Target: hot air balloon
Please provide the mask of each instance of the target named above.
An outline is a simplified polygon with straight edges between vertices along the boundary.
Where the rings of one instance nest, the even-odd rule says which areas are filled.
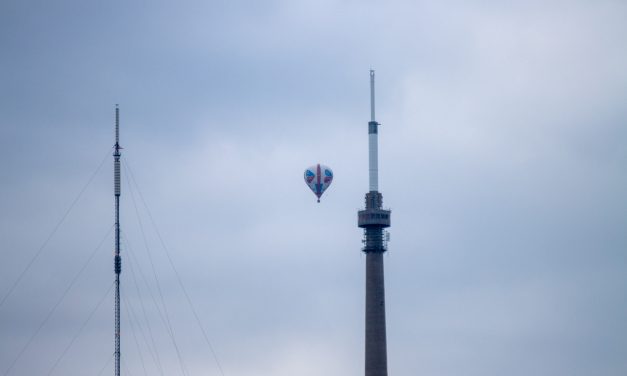
[[[305,182],[317,197],[318,198],[317,202],[320,202],[320,198],[324,192],[330,185],[333,179],[333,174],[332,170],[328,167],[320,164],[315,165],[310,167],[305,170],[304,175]]]

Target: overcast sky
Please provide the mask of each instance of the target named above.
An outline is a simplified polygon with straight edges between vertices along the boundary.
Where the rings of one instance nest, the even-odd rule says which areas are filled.
[[[112,152],[115,103],[120,103],[124,171],[122,190],[122,371],[128,375],[221,375],[185,297],[190,296],[225,376],[341,376],[363,374],[365,261],[356,216],[367,190],[368,69],[376,69],[381,192],[392,213],[391,241],[385,258],[389,371],[392,375],[476,376],[583,375],[627,375],[627,4],[623,1],[372,1],[334,0],[129,2],[3,0],[0,6],[0,151],[4,172],[0,187],[0,299],[12,290],[0,308],[0,373],[14,375],[93,375],[113,373],[113,271],[113,211]],[[319,161],[333,168],[336,177],[319,204],[302,179],[304,168]],[[164,242],[186,290],[181,289],[158,235]],[[166,329],[166,309],[173,331]],[[44,243],[42,253],[27,267]]]

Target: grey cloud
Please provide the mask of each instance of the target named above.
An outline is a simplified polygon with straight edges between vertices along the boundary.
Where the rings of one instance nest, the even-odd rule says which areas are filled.
[[[4,53],[0,102],[5,174],[0,191],[2,250],[0,293],[6,291],[112,145],[113,103],[121,103],[123,159],[130,166],[228,375],[359,374],[363,363],[363,260],[355,217],[366,189],[367,68],[376,67],[381,159],[381,186],[385,204],[393,209],[392,239],[386,261],[390,369],[392,373],[454,375],[624,374],[625,339],[625,213],[625,96],[624,5],[619,2],[420,2],[265,2],[106,3],[3,3],[0,39]],[[0,365],[11,361],[112,223],[111,163],[109,159],[50,244],[0,312]],[[13,371],[15,375],[44,374],[112,279],[111,241],[107,243]],[[170,341],[137,268],[140,264],[153,294],[157,294],[125,175],[122,206],[124,245],[123,296],[136,313],[145,303],[167,375],[181,373]],[[191,374],[219,374],[141,204],[135,197],[182,353]],[[112,351],[112,305],[108,300],[58,368],[56,374],[98,373]],[[318,161],[331,165],[337,177],[319,205],[301,181],[303,168]],[[128,318],[123,311],[125,367],[134,374],[143,374]],[[136,327],[149,375],[157,370]],[[140,296],[135,292],[133,274],[140,281]]]

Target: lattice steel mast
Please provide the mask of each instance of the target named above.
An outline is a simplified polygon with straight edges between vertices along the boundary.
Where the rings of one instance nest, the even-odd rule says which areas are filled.
[[[119,131],[119,108],[116,104],[115,113],[115,128],[114,163],[114,184],[115,206],[115,255],[114,260],[115,282],[115,376],[120,376],[120,278],[121,268],[120,245],[120,233],[119,206],[121,189],[120,174],[120,158]]]
[[[369,144],[369,191],[365,196],[366,209],[358,212],[358,226],[364,229],[364,246],[363,250],[366,254],[366,296],[365,319],[365,376],[387,376],[387,360],[385,310],[384,275],[383,254],[386,250],[385,232],[384,228],[390,227],[390,211],[382,209],[382,194],[378,192],[378,128],[379,124],[375,119],[375,104],[374,87],[375,75],[374,71],[370,69],[371,119],[368,124]]]

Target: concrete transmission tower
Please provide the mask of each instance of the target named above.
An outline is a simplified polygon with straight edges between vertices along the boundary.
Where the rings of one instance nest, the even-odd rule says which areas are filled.
[[[366,296],[365,319],[365,376],[387,376],[387,358],[386,335],[385,306],[384,273],[383,254],[386,250],[387,238],[387,233],[384,229],[390,226],[390,211],[382,209],[382,194],[378,192],[378,128],[379,124],[375,119],[375,72],[370,69],[371,119],[368,124],[369,146],[369,191],[365,196],[365,209],[358,212],[358,226],[364,229],[364,245],[363,250],[366,254]]]

